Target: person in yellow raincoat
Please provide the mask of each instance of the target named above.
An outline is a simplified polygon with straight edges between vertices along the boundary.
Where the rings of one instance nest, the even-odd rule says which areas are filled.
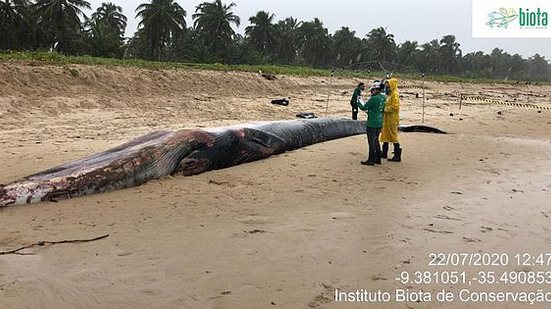
[[[383,144],[381,158],[387,158],[388,156],[389,143],[393,143],[394,147],[394,156],[387,161],[401,162],[402,149],[399,144],[398,133],[399,117],[400,105],[398,89],[398,80],[395,78],[389,78],[385,83],[385,89],[388,95],[384,110],[383,125],[381,132],[380,140]]]

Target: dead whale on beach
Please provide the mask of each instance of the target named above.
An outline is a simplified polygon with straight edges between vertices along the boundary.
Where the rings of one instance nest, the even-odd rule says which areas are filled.
[[[330,118],[255,123],[208,129],[185,129],[177,131],[155,131],[103,152],[75,161],[64,164],[18,180],[0,187],[0,206],[33,203],[43,201],[52,201],[137,186],[151,180],[167,175],[183,174],[187,176],[201,173],[206,171],[220,169],[258,160],[317,143],[365,133],[366,121],[356,121],[348,119]]]

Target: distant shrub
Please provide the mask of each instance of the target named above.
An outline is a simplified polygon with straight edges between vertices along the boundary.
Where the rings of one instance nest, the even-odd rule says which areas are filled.
[[[70,76],[77,77],[79,76],[79,72],[78,69],[74,68],[70,68],[69,71],[69,73],[72,75]]]

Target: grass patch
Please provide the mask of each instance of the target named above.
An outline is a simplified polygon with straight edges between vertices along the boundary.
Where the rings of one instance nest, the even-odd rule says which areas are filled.
[[[69,71],[69,72],[73,77],[77,77],[79,76],[79,72],[78,69],[74,68],[70,68]]]
[[[234,71],[245,72],[259,72],[271,74],[279,74],[305,76],[327,76],[331,75],[331,70],[296,66],[256,65],[228,65],[216,63],[211,64],[148,61],[139,59],[127,59],[103,58],[87,56],[67,56],[56,53],[46,52],[17,52],[9,51],[7,52],[0,52],[0,61],[9,61],[38,62],[53,65],[67,66],[76,64],[87,65],[117,66],[122,67],[131,67],[158,70],[171,69],[225,71],[226,72]],[[356,76],[362,76],[358,72]]]
[[[357,78],[371,83],[371,79],[380,78],[384,77],[384,72],[371,72],[363,71],[322,69],[300,66],[270,65],[228,65],[216,63],[212,64],[168,62],[149,61],[138,59],[125,59],[105,58],[86,56],[67,56],[51,52],[9,51],[0,51],[0,62],[18,61],[27,62],[37,62],[45,64],[67,67],[74,64],[128,67],[156,70],[176,69],[187,70],[204,70],[229,72],[234,71],[241,72],[268,73],[266,74],[301,76],[306,77],[312,76],[327,77],[332,76],[346,78]],[[434,75],[436,76],[426,76],[425,81],[431,81],[456,83],[497,84],[516,84],[516,81],[506,81],[494,79],[478,78],[471,78],[452,76]],[[405,78],[411,80],[421,80],[421,74],[399,73],[395,73],[396,78]],[[77,77],[79,72],[75,67],[68,72],[73,76]],[[538,84],[551,84],[548,82],[541,82]]]

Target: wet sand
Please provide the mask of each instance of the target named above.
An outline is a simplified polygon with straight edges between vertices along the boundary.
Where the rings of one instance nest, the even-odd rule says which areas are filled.
[[[360,166],[368,151],[364,135],[318,144],[257,162],[189,177],[167,177],[138,187],[86,197],[0,209],[0,252],[43,240],[81,239],[107,234],[111,236],[94,242],[43,246],[24,251],[32,255],[0,255],[0,302],[3,308],[371,308],[450,308],[450,304],[439,302],[339,303],[334,301],[334,291],[371,290],[393,291],[398,288],[436,292],[445,289],[457,294],[465,284],[401,284],[395,280],[402,271],[465,271],[472,277],[479,271],[550,271],[551,266],[519,266],[512,258],[518,252],[549,252],[551,237],[549,200],[551,188],[551,111],[467,101],[460,112],[454,96],[465,93],[521,102],[550,106],[550,86],[448,84],[429,82],[427,91],[426,122],[450,132],[447,136],[415,133],[399,134],[404,150],[402,163],[384,162],[381,167]],[[109,148],[138,135],[162,128],[206,127],[260,120],[292,119],[298,111],[312,111],[323,117],[328,92],[331,116],[348,116],[348,99],[357,80],[349,79],[329,79],[279,76],[276,81],[265,80],[259,74],[188,71],[163,71],[77,66],[79,77],[73,77],[60,67],[3,62],[0,66],[0,154],[0,184]],[[506,267],[429,267],[431,252],[505,253],[512,259]],[[402,123],[420,123],[422,98],[415,98],[419,81],[402,81]],[[453,303],[453,308],[542,308],[549,304]],[[527,291],[548,286],[475,284],[470,289]],[[291,96],[289,107],[271,105],[270,99]]]

